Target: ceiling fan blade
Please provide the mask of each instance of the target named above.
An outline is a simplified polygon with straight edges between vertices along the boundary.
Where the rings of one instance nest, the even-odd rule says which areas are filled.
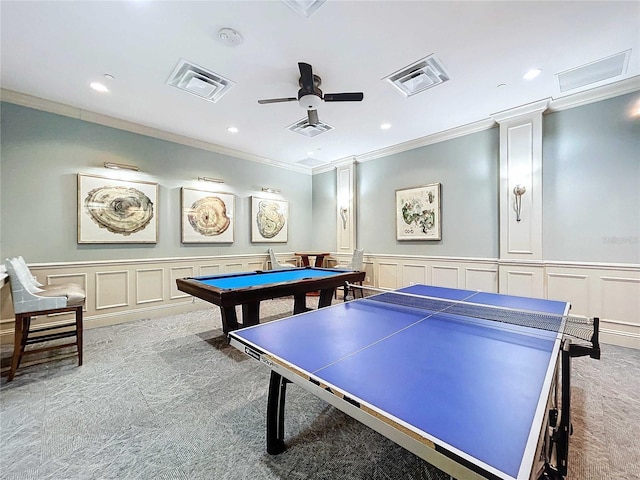
[[[301,88],[306,92],[310,93],[314,93],[314,82],[312,70],[312,66],[306,63],[300,62],[298,63],[301,77],[300,78]]]
[[[319,123],[319,119],[318,115],[317,110],[308,110],[308,123],[311,125],[316,125]]]
[[[329,102],[352,101],[362,101],[364,96],[362,92],[354,92],[350,93],[338,93],[326,94],[323,96],[323,100]]]
[[[258,100],[258,103],[261,104],[278,103],[282,102],[297,101],[298,99],[294,97],[290,97],[288,98],[280,98],[268,99]]]

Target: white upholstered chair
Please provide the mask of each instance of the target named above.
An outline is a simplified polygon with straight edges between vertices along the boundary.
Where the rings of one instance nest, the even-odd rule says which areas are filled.
[[[86,296],[84,291],[80,286],[72,284],[44,287],[35,280],[22,258],[7,259],[5,264],[10,282],[15,319],[14,348],[11,365],[7,381],[12,381],[23,356],[30,354],[76,345],[78,354],[78,364],[82,365],[83,308]],[[59,323],[53,326],[37,326],[31,329],[31,319],[35,316],[67,312],[75,312],[75,321]],[[57,343],[39,348],[26,350],[27,346],[37,343],[48,342],[69,337],[75,337],[75,341],[62,344]]]
[[[278,261],[274,252],[272,248],[269,248],[268,251],[270,257],[271,269],[274,270],[290,268],[295,268],[298,266],[290,263],[282,263]]]

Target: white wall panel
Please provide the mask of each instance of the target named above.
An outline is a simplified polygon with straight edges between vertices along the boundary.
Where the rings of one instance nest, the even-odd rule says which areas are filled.
[[[567,301],[571,303],[571,314],[589,316],[589,312],[593,312],[590,304],[589,285],[589,276],[584,274],[576,274],[547,272],[547,293],[546,298],[563,301]]]
[[[369,285],[385,289],[394,289],[414,283],[422,283],[486,291],[498,291],[509,294],[569,301],[572,305],[572,314],[601,318],[601,338],[603,342],[640,348],[640,266],[567,263],[445,257],[378,255],[367,253],[364,265]],[[211,273],[245,270],[265,262],[263,253],[254,255],[202,258],[163,259],[67,264],[30,265],[32,272],[49,284],[72,282],[83,284],[87,293],[85,323],[87,327],[107,325],[140,318],[141,312],[146,316],[157,316],[209,307],[204,301],[194,302],[191,296],[176,289],[175,278],[191,277],[204,272]],[[0,327],[3,343],[13,341],[13,311],[3,305]],[[135,285],[130,284],[129,278],[135,278]]]
[[[423,284],[427,283],[427,269],[426,265],[410,264],[403,264],[402,286],[407,286],[415,284]]]
[[[453,288],[460,288],[460,269],[457,267],[453,267],[438,265],[432,267],[431,272],[432,284],[437,286]]]
[[[191,277],[195,276],[195,266],[191,265],[191,266],[174,267],[170,268],[170,285],[171,291],[170,298],[173,299],[188,298],[192,296],[178,290],[176,284],[176,279],[180,278]]]
[[[147,303],[160,302],[164,300],[164,270],[161,268],[156,268],[152,269],[136,269],[136,304],[143,304]]]
[[[200,265],[199,270],[200,271],[199,275],[201,276],[210,275],[214,275],[220,273],[221,273],[221,265],[219,264],[203,264],[205,265]]]
[[[600,279],[600,287],[602,302],[602,310],[601,317],[607,319],[616,319],[631,323],[640,327],[640,279],[636,278],[615,277],[609,276],[602,276]]]
[[[394,289],[398,288],[399,284],[398,271],[399,273],[399,267],[398,263],[380,262],[378,264],[378,275],[377,277],[378,287],[384,289]]]
[[[498,292],[498,272],[497,268],[490,268],[468,267],[465,270],[465,283],[464,288],[470,290],[477,290],[487,292]]]
[[[95,310],[107,309],[117,307],[125,307],[129,305],[129,271],[125,270],[119,271],[110,271],[96,272],[95,278],[96,282],[95,297]]]

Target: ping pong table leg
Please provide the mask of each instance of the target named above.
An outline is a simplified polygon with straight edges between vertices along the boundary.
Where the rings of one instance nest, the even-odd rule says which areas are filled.
[[[272,370],[270,379],[267,410],[267,452],[272,455],[280,454],[285,450],[284,437],[284,416],[287,379]]]

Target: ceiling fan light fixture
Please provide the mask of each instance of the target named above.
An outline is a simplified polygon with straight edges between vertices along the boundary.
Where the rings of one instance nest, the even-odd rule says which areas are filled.
[[[317,110],[321,103],[321,98],[316,95],[312,94],[308,94],[303,96],[299,99],[299,104],[303,109],[308,110]]]

